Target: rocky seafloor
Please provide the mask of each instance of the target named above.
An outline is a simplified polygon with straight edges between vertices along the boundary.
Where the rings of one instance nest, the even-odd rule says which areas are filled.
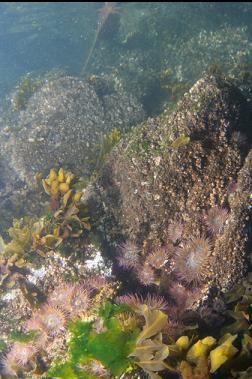
[[[45,84],[35,92],[19,115],[16,130],[14,124],[1,132],[2,162],[8,162],[6,179],[2,182],[2,194],[7,206],[1,208],[5,227],[10,225],[11,216],[20,218],[9,231],[9,239],[1,240],[1,317],[0,321],[2,354],[0,370],[2,378],[115,378],[226,378],[250,378],[252,353],[251,316],[251,220],[252,204],[251,103],[231,80],[219,75],[206,75],[193,85],[172,110],[168,108],[159,116],[145,119],[141,105],[130,95],[116,93],[101,81],[95,92],[90,85],[76,78],[65,77]],[[85,182],[72,175],[69,170],[80,175],[89,175],[96,166],[86,158],[95,146],[94,158],[97,163],[97,140],[100,133],[110,132],[114,127],[124,130],[119,141],[109,154],[102,156],[103,164]],[[29,218],[25,218],[26,206],[4,218],[13,184],[17,179],[19,187],[13,201],[20,202],[20,191],[24,193],[21,201],[32,205]],[[32,186],[32,178],[38,170],[37,181],[44,183],[36,191]]]

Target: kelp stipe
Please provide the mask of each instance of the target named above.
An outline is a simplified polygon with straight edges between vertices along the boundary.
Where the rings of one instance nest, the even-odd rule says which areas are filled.
[[[81,71],[81,75],[84,75],[85,72],[89,63],[91,57],[96,46],[99,36],[111,14],[113,14],[118,13],[117,2],[105,2],[104,6],[101,8],[99,17],[95,34],[95,36],[88,55],[84,65]]]

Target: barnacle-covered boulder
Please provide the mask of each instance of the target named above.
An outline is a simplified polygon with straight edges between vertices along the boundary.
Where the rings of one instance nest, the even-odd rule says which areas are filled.
[[[74,171],[83,174],[88,174],[95,167],[99,152],[100,144],[104,134],[114,128],[127,128],[143,119],[144,113],[141,106],[134,97],[125,93],[122,89],[116,90],[113,85],[105,80],[93,76],[87,81],[68,76],[46,81],[28,100],[25,109],[19,112],[16,125],[12,128],[4,150],[8,152],[10,163],[21,179],[27,181],[38,171],[46,172],[52,167],[58,167],[63,166],[69,169],[74,168]]]
[[[93,220],[97,219],[97,230],[105,234],[107,242],[114,246],[114,255],[116,263],[121,241],[134,241],[140,250],[141,272],[146,269],[154,271],[156,279],[146,285],[166,285],[165,283],[177,282],[185,286],[203,288],[207,290],[213,285],[223,289],[229,288],[245,274],[249,265],[248,252],[251,241],[251,199],[252,187],[251,172],[252,168],[251,139],[251,129],[249,125],[251,110],[247,101],[240,91],[224,77],[207,75],[198,81],[177,105],[177,109],[172,112],[168,109],[160,117],[150,118],[135,129],[123,139],[112,153],[100,179],[84,198],[89,199],[93,212]],[[156,270],[149,258],[159,247],[167,248],[166,263],[161,269]],[[199,276],[191,274],[190,270],[201,272]],[[139,279],[137,272],[134,278]]]

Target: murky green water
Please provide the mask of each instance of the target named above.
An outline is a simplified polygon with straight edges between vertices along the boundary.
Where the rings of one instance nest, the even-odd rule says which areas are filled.
[[[138,94],[150,106],[150,97],[154,94],[159,97],[156,102],[170,96],[175,97],[202,75],[200,74],[214,64],[233,75],[247,68],[251,63],[251,4],[247,3],[161,3],[117,3],[118,13],[106,22],[100,35],[87,68],[87,73],[111,73],[120,75],[131,90]],[[24,3],[13,3],[1,3],[0,26],[0,94],[5,95],[19,81],[21,76],[31,73],[35,75],[42,75],[51,70],[63,70],[69,74],[80,74],[95,37],[99,15],[104,3]]]

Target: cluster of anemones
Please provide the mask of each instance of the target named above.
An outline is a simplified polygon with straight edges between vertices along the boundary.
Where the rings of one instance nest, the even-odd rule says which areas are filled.
[[[228,209],[216,205],[215,206],[204,212],[202,218],[203,225],[205,228],[205,235],[183,239],[183,224],[172,222],[168,228],[168,239],[173,242],[175,250],[174,261],[175,274],[179,280],[188,285],[197,285],[205,281],[208,277],[210,273],[209,267],[211,267],[210,260],[211,260],[213,240],[223,233],[225,224],[229,215]]]
[[[137,278],[142,285],[147,286],[152,285],[157,283],[157,276],[156,272],[162,268],[166,264],[168,260],[168,253],[169,247],[165,246],[157,248],[146,256],[143,257],[142,250],[135,242],[131,241],[127,241],[127,242],[119,246],[119,251],[117,259],[119,266],[125,269],[133,269],[135,273]]]
[[[26,343],[17,342],[13,344],[8,353],[3,356],[0,362],[0,366],[1,374],[8,378],[18,377],[18,373],[24,370],[28,370],[35,366],[35,362],[37,354],[42,351],[46,352],[49,346],[53,344],[55,338],[62,336],[64,337],[67,331],[67,325],[69,320],[84,316],[89,315],[92,307],[93,298],[101,288],[106,285],[106,279],[102,277],[96,277],[82,284],[69,284],[65,283],[57,287],[49,294],[47,303],[42,306],[38,311],[34,312],[31,318],[25,323],[23,328],[25,333],[30,332],[35,332],[35,336],[32,342]]]
[[[139,322],[141,325],[142,319],[137,316],[142,316],[148,309],[148,312],[157,311],[161,311],[168,314],[169,318],[165,329],[168,335],[174,337],[178,337],[183,332],[185,328],[182,322],[180,317],[185,310],[185,305],[190,305],[188,300],[186,304],[184,301],[184,293],[182,296],[183,298],[182,303],[180,300],[178,305],[183,306],[183,310],[179,308],[180,313],[174,313],[175,307],[171,302],[169,298],[167,299],[160,295],[148,293],[146,297],[135,293],[131,294],[127,294],[122,296],[118,296],[114,301],[118,304],[124,304],[128,306],[133,312],[133,316],[136,322],[137,322],[136,326],[139,326]],[[183,287],[184,291],[188,294],[191,292]],[[132,324],[132,320],[130,317],[128,322]]]
[[[222,233],[229,214],[228,210],[217,205],[203,213],[202,220],[206,235],[202,235],[198,237],[194,237],[183,239],[184,224],[179,221],[171,221],[167,229],[167,244],[154,249],[153,251],[146,255],[138,245],[133,241],[129,241],[119,246],[119,251],[117,257],[118,265],[123,268],[134,271],[137,279],[142,285],[147,286],[158,284],[158,280],[160,275],[160,270],[167,266],[169,259],[173,256],[174,273],[176,274],[178,280],[190,285],[197,285],[204,281],[209,275],[209,267],[211,256],[213,239]]]
[[[174,222],[169,225],[168,232],[169,243],[163,246],[157,247],[147,254],[142,251],[143,249],[138,246],[136,242],[129,240],[123,244],[120,245],[118,250],[117,261],[120,267],[124,269],[130,270],[130,269],[134,271],[137,279],[142,285],[146,286],[150,286],[159,283],[159,278],[160,270],[165,267],[171,256],[174,249],[173,244],[177,244],[180,240],[182,235],[183,229],[183,224],[178,222]]]

